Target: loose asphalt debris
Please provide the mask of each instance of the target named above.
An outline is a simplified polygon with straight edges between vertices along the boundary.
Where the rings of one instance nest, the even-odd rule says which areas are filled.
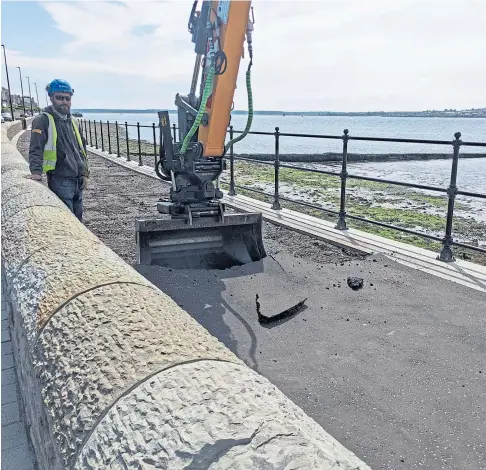
[[[347,283],[350,288],[354,290],[358,290],[362,288],[363,286],[363,280],[362,278],[354,277],[348,277],[347,279]]]

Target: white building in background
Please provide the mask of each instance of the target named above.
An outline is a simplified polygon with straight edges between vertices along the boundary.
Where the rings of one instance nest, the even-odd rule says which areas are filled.
[[[9,107],[10,105],[8,89],[4,87],[1,87],[1,107]],[[12,102],[13,107],[20,107],[23,105],[21,96],[17,94],[11,94]],[[25,104],[26,108],[30,106],[30,97],[25,97]],[[32,103],[32,107],[38,107],[35,101],[33,98]]]

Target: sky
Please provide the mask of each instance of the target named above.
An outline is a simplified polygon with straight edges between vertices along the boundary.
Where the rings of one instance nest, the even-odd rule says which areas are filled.
[[[452,108],[457,109],[486,107],[486,0],[254,0],[255,29],[253,35],[254,57],[252,72],[254,110],[321,111],[409,111]],[[54,78],[65,78],[74,87],[73,108],[174,109],[175,94],[189,92],[195,56],[187,24],[193,0],[147,1],[41,1],[1,0],[1,37],[6,49],[12,92],[20,94],[19,65],[24,79],[24,92],[28,94],[26,77],[37,84],[41,104],[45,105],[45,85]],[[236,109],[247,109],[245,74],[248,58],[242,59],[234,102]],[[2,85],[6,86],[4,61],[2,56]]]

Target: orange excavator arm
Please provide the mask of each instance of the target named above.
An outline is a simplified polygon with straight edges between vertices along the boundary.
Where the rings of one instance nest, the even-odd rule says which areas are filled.
[[[219,31],[213,30],[212,42],[218,44],[222,53],[219,57],[225,57],[222,61],[223,73],[215,75],[213,89],[206,105],[206,111],[208,118],[208,125],[199,125],[198,139],[204,146],[204,156],[211,157],[221,157],[224,152],[224,145],[232,107],[239,69],[243,51],[245,39],[249,25],[249,18],[251,1],[240,0],[236,1],[226,1],[216,0],[211,2],[211,22],[215,23],[220,22]],[[223,14],[218,17],[216,12],[223,11],[227,8],[227,15]],[[215,35],[219,33],[219,38]]]
[[[195,45],[196,58],[190,91],[188,95],[177,94],[175,99],[178,115],[179,142],[173,142],[170,130],[169,114],[167,110],[159,113],[160,120],[162,149],[160,160],[156,166],[157,173],[164,179],[171,179],[173,187],[171,197],[173,203],[189,204],[222,198],[222,192],[212,184],[225,168],[223,158],[230,143],[225,144],[241,60],[243,56],[246,37],[250,60],[247,72],[247,87],[250,107],[252,103],[249,75],[253,57],[252,36],[254,19],[250,19],[251,0],[216,0],[202,1],[201,11],[196,11],[198,3],[196,0],[193,5],[187,28],[192,35],[192,41]],[[245,131],[231,143],[238,141],[246,135],[251,124],[253,108],[248,113],[248,121]],[[202,73],[198,97],[196,91],[201,69]]]

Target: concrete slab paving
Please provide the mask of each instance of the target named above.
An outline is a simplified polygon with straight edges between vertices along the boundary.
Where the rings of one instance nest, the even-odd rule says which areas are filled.
[[[20,421],[12,423],[2,427],[2,444],[1,442],[2,453],[5,451],[28,443],[24,424]]]
[[[2,404],[1,411],[1,420],[2,426],[4,426],[20,421],[20,413],[19,404],[16,400],[15,402],[8,403],[6,404]]]
[[[2,459],[1,470],[33,470],[36,468],[32,460],[29,447],[25,444],[2,451]]]
[[[10,341],[11,337],[10,336],[10,331],[8,330],[2,330],[1,333],[1,341],[2,343]]]
[[[258,323],[255,302],[256,289],[249,273],[237,267],[224,271],[171,270],[155,266],[136,266],[137,270],[169,295],[200,323],[257,371],[268,378],[338,440],[373,468],[394,469],[486,469],[486,339],[485,294],[394,262],[382,255],[374,255],[363,261],[349,263],[321,265],[286,255],[275,255],[282,271],[270,270],[266,273],[274,289],[274,297],[308,295],[305,310],[287,321],[267,329]],[[364,278],[364,287],[356,291],[349,288],[346,281],[348,275]],[[288,277],[294,281],[289,291]]]
[[[1,354],[2,356],[6,355],[11,354],[13,353],[13,349],[11,341],[10,342],[6,342],[1,344]]]
[[[1,392],[1,402],[2,406],[9,403],[13,402],[17,402],[19,398],[18,395],[17,384],[13,383],[13,384],[6,385],[2,385]]]
[[[13,354],[5,354],[7,355],[2,355],[1,366],[1,368],[2,370],[7,369],[14,367],[14,363]]]
[[[9,314],[5,300],[3,288],[4,286],[2,275],[2,320],[2,329],[5,323],[6,329],[2,330],[1,383],[2,387],[1,392],[1,470],[32,470],[36,468],[34,456],[29,444],[27,432],[22,416],[21,405],[12,347],[9,328],[8,319]]]
[[[11,384],[16,382],[16,374],[15,370],[12,368],[10,369],[2,370],[1,373],[1,382],[2,386]]]

